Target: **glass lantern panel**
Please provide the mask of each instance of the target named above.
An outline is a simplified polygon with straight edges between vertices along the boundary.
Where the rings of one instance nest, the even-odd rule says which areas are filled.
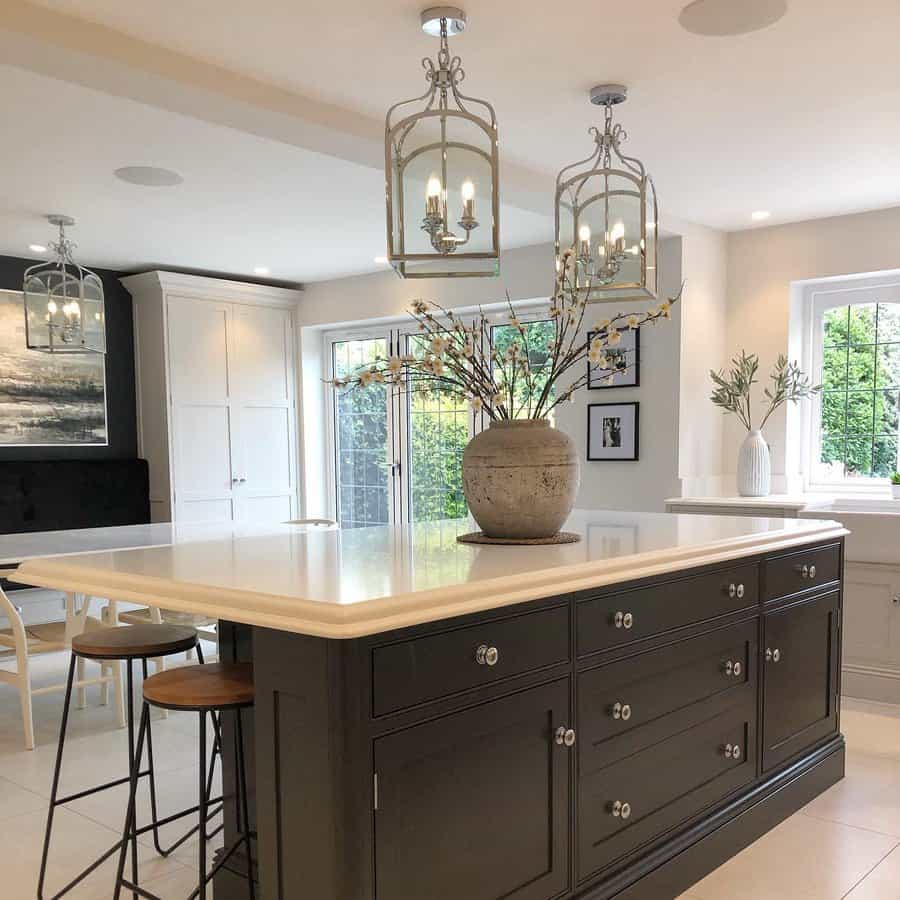
[[[645,265],[645,289],[651,298],[656,298],[658,291],[658,212],[653,184],[648,177],[646,181],[646,196],[645,200],[646,232],[644,253]]]
[[[82,341],[85,349],[94,352],[104,353],[106,348],[105,343],[105,310],[102,284],[97,276],[87,275],[83,283],[82,305]]]
[[[31,276],[25,279],[24,288],[24,297],[26,321],[26,344],[29,349],[42,350],[50,350],[50,324],[51,314],[48,309],[49,295],[46,283],[39,277]]]
[[[441,252],[433,244],[429,233],[422,227],[426,217],[429,192],[436,193],[435,203],[439,216],[445,216],[443,228],[458,239],[457,249],[436,259],[409,260],[406,264],[406,277],[427,277],[439,272],[451,274],[494,274],[497,264],[496,258],[470,259],[469,254],[497,255],[493,230],[493,195],[495,188],[492,173],[490,136],[480,126],[463,117],[447,114],[446,119],[446,155],[441,140],[441,117],[437,115],[424,116],[416,122],[404,141],[403,152],[406,161],[400,179],[395,164],[392,191],[392,223],[395,255],[433,256]],[[466,182],[471,182],[470,216],[466,218],[464,191],[470,189]],[[460,222],[477,225],[467,231]]]

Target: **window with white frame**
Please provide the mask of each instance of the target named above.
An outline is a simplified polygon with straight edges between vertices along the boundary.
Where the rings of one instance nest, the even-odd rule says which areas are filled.
[[[486,415],[473,413],[466,398],[445,389],[430,388],[419,379],[417,391],[405,392],[380,383],[364,389],[333,391],[332,430],[336,516],[342,528],[401,522],[460,518],[468,513],[462,489],[462,453],[469,439],[489,424]],[[327,378],[342,377],[388,354],[419,353],[420,335],[405,328],[378,326],[346,329],[326,335]],[[523,314],[519,318],[525,326],[530,358],[539,385],[552,336],[553,322]],[[491,330],[491,340],[501,352],[508,344],[515,329],[508,323],[508,314],[500,314]]]
[[[845,486],[864,487],[884,483],[900,466],[900,277],[825,283],[811,290],[810,343],[813,381],[822,385],[822,392],[814,400],[812,407],[807,481],[811,487]]]

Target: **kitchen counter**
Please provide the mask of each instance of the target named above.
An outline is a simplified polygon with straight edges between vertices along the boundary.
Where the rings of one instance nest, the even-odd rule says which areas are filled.
[[[456,536],[473,528],[466,520],[344,530],[311,529],[300,525],[244,526],[135,526],[135,548],[25,560],[14,578],[20,583],[136,602],[321,637],[353,638],[629,579],[653,576],[728,559],[782,549],[813,540],[839,537],[846,533],[837,522],[755,518],[732,518],[603,511],[576,511],[565,527],[583,536],[579,543],[555,546],[498,547],[458,544]],[[73,535],[65,545],[77,550],[78,540]],[[152,546],[168,537],[169,545]]]
[[[172,544],[24,561],[15,577],[22,582],[219,616],[220,658],[253,661],[257,701],[246,722],[259,895],[267,900],[308,896],[323,900],[660,900],[676,896],[844,776],[844,743],[839,727],[841,586],[845,529],[834,521],[581,511],[566,524],[583,539],[569,545],[512,547],[459,545],[456,535],[473,527],[464,521],[333,531],[287,526],[214,532]],[[215,900],[243,899],[245,862],[235,856],[215,876]],[[224,780],[231,784],[234,762],[232,716],[222,715]],[[226,803],[225,840],[229,844],[237,829],[234,810]]]

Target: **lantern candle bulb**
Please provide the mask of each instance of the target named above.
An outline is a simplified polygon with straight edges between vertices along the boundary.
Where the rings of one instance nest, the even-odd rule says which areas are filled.
[[[579,247],[578,256],[580,261],[587,262],[591,260],[591,228],[587,225],[582,225],[579,229]]]
[[[463,212],[462,214],[464,219],[474,219],[474,204],[475,188],[474,184],[469,178],[462,182],[461,190],[461,194],[463,202]]]
[[[626,251],[625,232],[624,224],[620,222],[613,227],[611,234],[612,248],[618,257],[624,256]]]
[[[440,200],[442,189],[440,180],[435,176],[431,176],[428,181],[426,191],[426,217],[439,219],[441,218],[440,205]]]

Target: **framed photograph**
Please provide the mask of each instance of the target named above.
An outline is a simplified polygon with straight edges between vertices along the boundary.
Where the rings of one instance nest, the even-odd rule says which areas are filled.
[[[605,369],[593,366],[588,361],[588,390],[622,387],[636,387],[640,385],[640,328],[637,329],[627,329],[621,332],[621,341],[618,346],[607,349],[606,353],[610,366]],[[588,342],[593,338],[594,334],[592,331],[588,336]]]
[[[639,402],[626,403],[603,403],[589,404],[587,408],[588,414],[587,432],[588,436],[587,461],[637,461],[639,457]]]
[[[102,354],[52,354],[27,349],[22,291],[0,290],[0,446],[102,446],[108,444],[105,374],[105,361]]]

